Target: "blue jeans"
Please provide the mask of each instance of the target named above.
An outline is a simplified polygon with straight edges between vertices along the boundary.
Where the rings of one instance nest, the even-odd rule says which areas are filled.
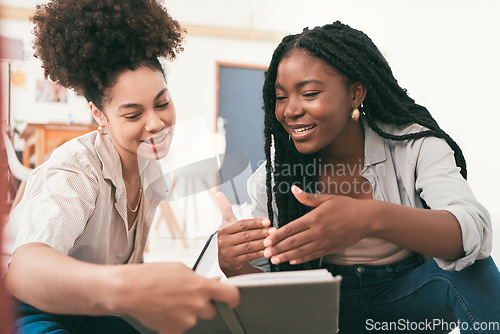
[[[127,322],[118,316],[104,316],[96,317],[92,316],[66,315],[46,313],[20,301],[14,300],[14,310],[16,318],[11,327],[11,332],[18,334],[40,334],[44,333],[59,334],[79,333],[100,334],[120,333],[129,334],[135,334],[140,333]]]
[[[434,260],[424,261],[421,256],[417,255],[396,264],[385,266],[367,266],[363,265],[343,266],[323,263],[322,267],[327,269],[334,275],[342,275],[339,326],[341,334],[386,333],[448,333],[458,326],[461,333],[500,333],[500,272],[491,257],[479,261],[461,271],[446,271],[441,269]]]

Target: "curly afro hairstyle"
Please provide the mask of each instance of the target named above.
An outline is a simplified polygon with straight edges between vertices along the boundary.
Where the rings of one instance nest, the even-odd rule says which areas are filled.
[[[87,100],[92,102],[101,109],[107,91],[114,83],[118,75],[126,69],[134,70],[143,65],[164,73],[158,57],[173,60],[177,53],[183,50],[181,44],[184,32],[178,21],[174,20],[157,0],[53,0],[46,4],[39,5],[32,19],[34,26],[34,57],[41,59],[45,78],[49,78],[61,85],[84,95]]]

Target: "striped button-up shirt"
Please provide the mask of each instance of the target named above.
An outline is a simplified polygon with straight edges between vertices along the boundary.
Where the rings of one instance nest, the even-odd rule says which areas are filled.
[[[141,179],[144,191],[138,214],[132,229],[128,230],[127,217],[127,196],[122,173],[121,160],[109,137],[100,135],[95,131],[67,142],[56,149],[48,160],[33,171],[28,180],[23,199],[13,211],[8,226],[11,234],[16,236],[12,251],[23,245],[30,243],[43,243],[64,254],[82,261],[100,264],[111,264],[136,263],[142,261],[148,232],[158,203],[166,197],[167,189],[159,163],[153,160],[140,161]]]

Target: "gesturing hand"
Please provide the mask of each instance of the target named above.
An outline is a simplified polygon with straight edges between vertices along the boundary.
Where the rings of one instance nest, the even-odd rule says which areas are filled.
[[[292,264],[298,264],[312,260],[328,254],[334,253],[352,246],[366,236],[368,232],[368,220],[363,209],[370,201],[354,199],[350,197],[326,194],[314,194],[306,193],[296,186],[292,186],[292,192],[299,202],[305,205],[315,207],[312,211],[280,228],[271,232],[264,242],[265,247],[264,256],[271,259],[272,264],[276,264],[288,261]]]
[[[218,231],[218,256],[219,264],[222,270],[238,271],[240,269],[251,261],[264,257],[263,252],[265,248],[263,242],[265,238],[269,236],[269,231],[275,228],[269,228],[270,224],[270,220],[266,218],[259,218],[239,220],[235,217],[230,203],[221,191],[216,194],[217,203],[222,213],[222,223]]]

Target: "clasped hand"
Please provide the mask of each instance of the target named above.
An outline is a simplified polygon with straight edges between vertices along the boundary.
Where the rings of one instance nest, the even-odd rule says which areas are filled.
[[[264,257],[264,246],[263,242],[275,228],[270,227],[270,220],[266,218],[259,218],[239,220],[234,215],[231,205],[223,193],[219,192],[216,195],[217,202],[222,214],[222,223],[218,231],[218,258],[220,267],[227,274],[228,271],[237,272],[250,262],[257,259]]]
[[[218,203],[223,215],[223,222],[218,232],[219,262],[222,269],[237,271],[251,261],[264,257],[270,258],[273,265],[288,261],[292,264],[303,263],[330,254],[341,251],[354,245],[369,234],[369,214],[366,206],[370,201],[354,199],[349,197],[339,195],[306,193],[296,186],[292,186],[292,192],[300,203],[314,208],[310,212],[278,229],[271,227],[269,219],[261,218],[238,220],[234,215],[230,204],[222,193],[217,194]]]
[[[368,201],[354,199],[349,197],[329,194],[315,194],[307,193],[296,186],[292,186],[292,192],[299,202],[315,209],[297,219],[276,230],[270,231],[269,235],[264,241],[265,249],[263,253],[265,257],[270,258],[273,265],[288,261],[292,264],[299,264],[330,254],[341,251],[354,245],[368,234],[368,220],[364,218],[362,206]]]

